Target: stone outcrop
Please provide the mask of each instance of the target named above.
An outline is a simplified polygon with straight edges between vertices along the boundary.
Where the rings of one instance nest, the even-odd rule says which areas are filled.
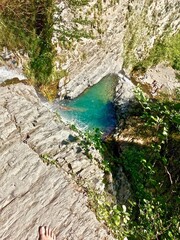
[[[20,80],[23,80],[27,78],[23,75],[22,70],[23,69],[17,68],[11,68],[6,65],[2,66],[0,66],[0,85],[3,82],[8,79],[17,78]]]
[[[117,116],[119,119],[123,119],[127,117],[127,115],[129,115],[132,110],[133,112],[136,103],[135,100],[134,96],[134,92],[133,92],[135,87],[131,81],[125,74],[124,72],[120,72],[118,75],[119,78],[118,83],[116,89],[116,95],[114,100],[114,104],[115,102],[117,112]]]
[[[153,97],[155,97],[162,93],[167,95],[170,96],[175,96],[175,91],[180,88],[180,83],[178,79],[177,80],[177,76],[180,76],[180,71],[175,70],[166,63],[165,62],[157,65],[148,69],[145,73],[140,74],[134,78],[136,82],[141,84],[145,91]],[[132,78],[134,77],[132,73]]]
[[[103,173],[95,160],[90,160],[84,155],[82,147],[77,139],[78,135],[67,127],[62,124],[58,117],[47,109],[39,100],[33,87],[19,83],[19,84],[0,87],[0,162],[1,166],[0,183],[0,217],[1,221],[0,236],[1,240],[10,239],[16,240],[23,239],[36,239],[38,226],[44,224],[49,224],[56,229],[58,239],[71,239],[75,240],[86,239],[114,239],[96,218],[94,213],[87,207],[88,203],[86,193],[81,186],[86,182],[99,191],[103,191]],[[74,180],[79,180],[81,187]]]

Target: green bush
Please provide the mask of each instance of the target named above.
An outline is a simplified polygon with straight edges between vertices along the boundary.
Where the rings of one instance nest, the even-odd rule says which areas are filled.
[[[137,87],[135,95],[141,106],[141,114],[139,117],[144,130],[150,129],[155,139],[151,144],[143,145],[128,143],[118,158],[109,148],[109,144],[103,143],[97,130],[93,135],[89,133],[85,135],[86,143],[86,149],[88,149],[88,145],[94,142],[94,146],[99,150],[103,158],[104,170],[108,169],[115,177],[114,173],[119,166],[123,167],[125,173],[131,185],[132,192],[132,196],[127,206],[121,206],[115,201],[114,203],[108,200],[108,197],[95,195],[90,194],[90,198],[94,205],[94,209],[98,218],[104,222],[110,228],[116,239],[123,239],[126,237],[130,240],[139,240],[143,239],[152,240],[173,240],[178,239],[180,228],[179,218],[180,212],[180,205],[179,189],[180,185],[179,178],[180,170],[179,157],[179,144],[177,136],[179,135],[180,117],[179,111],[180,109],[178,94],[176,100],[172,101],[168,99],[154,100],[149,98]]]
[[[1,44],[2,45],[7,47],[11,50],[25,50],[29,54],[30,60],[29,67],[31,75],[35,80],[38,85],[44,84],[48,82],[53,70],[54,53],[53,48],[52,42],[53,26],[53,18],[54,6],[53,8],[54,0],[29,0],[25,1],[17,0],[9,0],[4,2],[3,3],[3,11],[0,16],[1,24],[1,28],[4,29],[5,36]],[[6,43],[5,38],[9,39]],[[10,39],[8,35],[12,36]]]
[[[176,148],[176,139],[173,139],[172,135],[179,132],[180,117],[179,110],[180,110],[179,99],[175,101],[170,101],[167,99],[159,101],[147,98],[140,89],[136,89],[136,95],[137,99],[141,105],[143,110],[141,118],[144,124],[144,128],[153,128],[157,139],[152,145],[148,147],[135,145],[134,147],[128,147],[123,153],[120,159],[125,171],[129,177],[133,192],[134,198],[134,202],[132,205],[131,219],[129,227],[128,239],[178,239],[179,233],[179,224],[178,217],[180,213],[179,204],[180,199],[177,190],[180,186],[177,170],[180,166],[176,157],[171,154],[172,148]],[[169,143],[171,140],[171,148],[169,148]]]

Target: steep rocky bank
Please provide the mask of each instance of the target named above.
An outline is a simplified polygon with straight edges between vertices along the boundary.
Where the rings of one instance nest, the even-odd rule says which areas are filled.
[[[94,213],[86,206],[88,205],[86,194],[81,186],[87,187],[91,186],[99,191],[103,191],[104,187],[103,181],[103,172],[99,167],[95,158],[99,158],[98,154],[91,160],[85,156],[77,138],[77,134],[61,123],[58,117],[47,109],[39,100],[36,93],[32,87],[19,83],[21,84],[10,85],[6,87],[0,87],[0,153],[1,171],[0,184],[1,222],[0,239],[36,239],[37,229],[39,225],[46,224],[50,224],[56,228],[57,235],[61,239],[113,239],[104,228],[97,220]],[[79,187],[76,183],[77,179],[81,183]]]
[[[178,0],[168,1],[164,0],[158,1],[142,0],[127,1],[122,0],[118,1],[102,1],[92,0],[83,8],[81,12],[77,11],[77,18],[87,19],[90,23],[91,27],[84,25],[86,30],[93,34],[93,39],[81,37],[80,41],[72,40],[70,45],[66,48],[62,46],[62,43],[57,41],[53,37],[54,45],[57,51],[57,55],[55,59],[55,64],[57,68],[62,74],[59,84],[59,99],[76,97],[84,91],[87,87],[91,86],[99,81],[105,76],[111,74],[119,74],[122,69],[129,75],[133,67],[140,61],[147,57],[151,49],[161,40],[177,33],[180,28],[180,24]],[[22,65],[27,64],[28,56],[21,51],[12,52],[4,48],[1,54],[1,64],[7,64],[12,67],[18,67],[22,68]],[[57,30],[59,26],[60,31],[64,28],[71,29],[73,21],[70,11],[65,3],[60,2],[60,25],[54,26]],[[82,28],[82,24],[76,24],[77,30]],[[98,25],[98,28],[93,26],[93,24]]]
[[[59,94],[60,98],[67,96],[73,98],[77,96],[84,91],[87,87],[91,86],[101,80],[105,76],[112,73],[117,74],[122,69],[123,61],[123,38],[125,33],[125,29],[124,27],[126,19],[128,1],[120,1],[118,5],[118,3],[111,6],[109,1],[102,4],[102,26],[104,33],[96,36],[95,40],[89,39],[84,40],[79,43],[75,43],[75,50],[71,51],[62,51],[66,57],[66,62],[61,66],[68,70],[68,76],[60,80],[59,87]]]

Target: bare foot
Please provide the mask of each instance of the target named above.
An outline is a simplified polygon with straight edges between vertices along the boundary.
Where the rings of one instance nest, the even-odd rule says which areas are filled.
[[[56,237],[53,232],[52,229],[46,226],[41,226],[43,227],[39,227],[39,239],[37,240],[56,240]]]

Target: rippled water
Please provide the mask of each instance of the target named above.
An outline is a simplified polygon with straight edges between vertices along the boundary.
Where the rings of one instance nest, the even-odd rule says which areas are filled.
[[[116,124],[116,116],[113,101],[115,93],[115,88],[117,84],[117,77],[113,76],[108,76],[103,78],[100,82],[86,90],[81,95],[76,98],[72,100],[64,100],[59,103],[59,112],[63,120],[68,121],[69,123],[77,125],[78,127],[91,130],[98,127],[101,131],[108,132],[114,128]]]

